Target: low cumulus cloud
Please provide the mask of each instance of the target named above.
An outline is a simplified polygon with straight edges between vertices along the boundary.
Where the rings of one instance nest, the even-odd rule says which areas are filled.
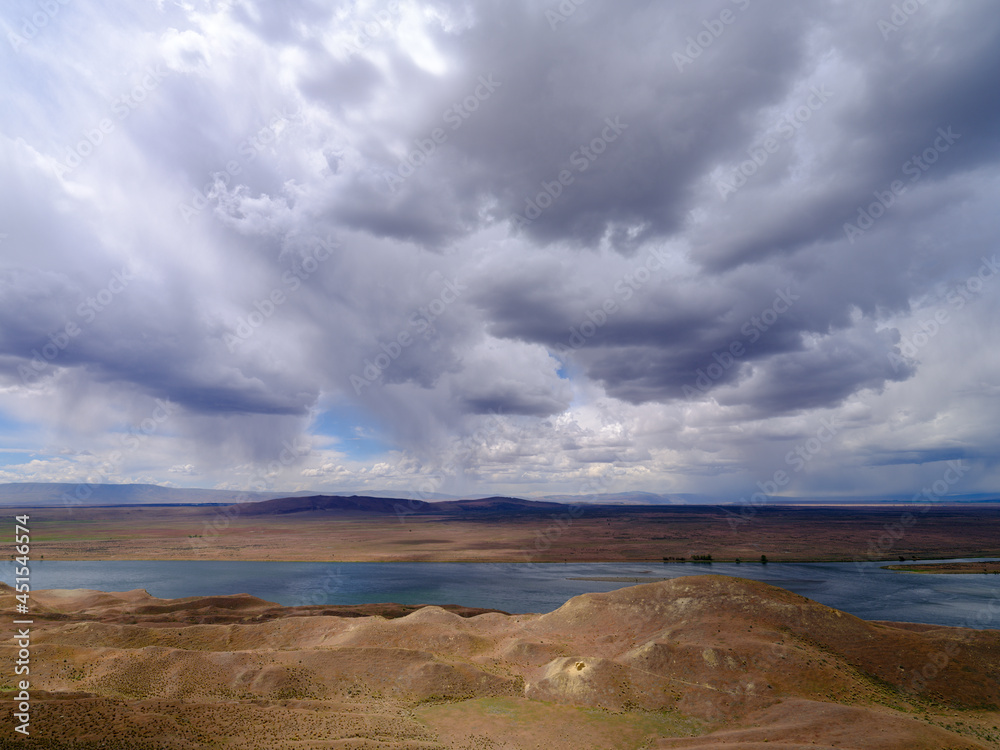
[[[998,311],[997,216],[1000,103],[993,91],[1000,53],[1000,17],[986,0],[961,4],[822,2],[803,8],[766,0],[718,0],[698,6],[441,0],[333,3],[150,4],[123,14],[95,0],[60,4],[54,15],[25,0],[3,10],[2,78],[10,105],[0,117],[0,412],[5,480],[136,481],[231,487],[257,482],[289,489],[401,489],[434,476],[435,491],[573,493],[599,475],[610,489],[728,495],[752,486],[830,418],[843,425],[796,479],[797,492],[903,492],[958,454],[976,463],[964,482],[970,493],[996,487],[996,355],[987,343]],[[864,481],[848,480],[836,467],[864,467]]]

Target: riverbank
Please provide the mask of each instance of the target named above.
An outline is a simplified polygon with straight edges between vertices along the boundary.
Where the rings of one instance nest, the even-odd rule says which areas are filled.
[[[551,750],[600,750],[611,747],[861,747],[984,750],[1000,741],[1000,688],[992,677],[1000,667],[1000,632],[868,622],[766,583],[718,576],[696,576],[604,593],[585,593],[544,614],[483,613],[466,618],[438,607],[422,607],[403,616],[345,616],[322,607],[289,608],[245,594],[159,599],[144,591],[33,590],[31,670],[32,741],[46,747],[181,748],[220,745],[257,750],[295,750],[304,746],[375,746],[393,748],[545,747]],[[17,603],[14,588],[0,585],[0,606],[11,612]],[[10,704],[18,694],[13,679],[0,683],[0,696]],[[0,713],[0,732],[13,737],[15,713]],[[0,659],[16,660],[18,644],[0,644]]]
[[[973,562],[937,563],[929,564],[903,564],[882,566],[886,569],[895,571],[930,574],[1000,574],[1000,561],[981,561]]]

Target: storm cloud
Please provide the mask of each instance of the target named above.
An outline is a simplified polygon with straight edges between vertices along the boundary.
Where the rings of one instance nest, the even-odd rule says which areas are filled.
[[[336,491],[408,489],[487,495],[585,492],[598,477],[605,489],[738,496],[774,470],[827,419],[841,426],[788,489],[801,495],[901,493],[938,478],[947,461],[963,455],[971,466],[961,492],[992,492],[998,485],[998,248],[1000,12],[989,2],[815,2],[807,7],[765,0],[717,0],[701,3],[402,0],[313,3],[222,2],[156,3],[129,8],[88,0],[42,4],[19,0],[3,9],[2,77],[9,104],[0,115],[0,480],[103,481]]]

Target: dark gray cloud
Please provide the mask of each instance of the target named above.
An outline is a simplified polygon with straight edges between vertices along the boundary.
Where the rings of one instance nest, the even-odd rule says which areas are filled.
[[[645,239],[677,231],[691,205],[690,187],[714,157],[730,148],[734,140],[749,134],[751,113],[784,97],[804,54],[805,13],[782,8],[779,25],[771,22],[767,9],[748,10],[727,32],[731,44],[710,59],[679,70],[671,55],[684,48],[686,36],[702,30],[700,15],[646,5],[581,7],[567,26],[552,30],[541,6],[486,3],[476,7],[476,24],[462,34],[431,30],[443,56],[464,61],[459,69],[441,76],[414,72],[413,61],[397,52],[386,55],[389,76],[425,93],[420,98],[401,90],[397,107],[377,111],[370,135],[357,139],[357,148],[376,163],[344,186],[355,199],[339,210],[338,218],[378,233],[434,244],[488,221],[501,221],[525,212],[527,205],[566,169],[575,180],[524,232],[542,243],[569,240],[593,246],[609,231],[624,251]],[[397,170],[401,154],[386,153],[386,136],[410,152],[438,126],[448,138],[399,189],[395,201],[376,200],[386,172]],[[359,67],[353,57],[327,64],[322,102],[336,109],[355,89],[345,71]],[[479,89],[481,75],[497,84],[472,110],[462,104]],[[726,78],[718,95],[705,96],[723,70]],[[752,50],[759,58],[749,67],[742,57]],[[484,216],[479,210],[485,199],[491,203]]]
[[[22,29],[30,2],[6,8],[2,76],[11,104],[0,117],[0,424],[11,425],[0,447],[37,449],[39,458],[0,471],[9,480],[85,477],[164,402],[172,412],[122,458],[115,477],[232,486],[258,481],[338,490],[435,484],[434,492],[573,492],[602,471],[620,490],[738,492],[772,470],[828,416],[846,425],[796,480],[796,492],[906,490],[950,456],[978,456],[970,482],[983,492],[996,487],[996,356],[988,343],[997,311],[997,212],[1000,103],[993,91],[1000,62],[1000,15],[988,1],[921,5],[896,26],[893,3],[821,2],[802,7],[766,0],[718,0],[700,5],[586,2],[562,17],[556,3],[449,0],[146,7],[122,13],[77,0],[30,35]],[[843,466],[869,467],[863,488],[844,478]],[[287,466],[276,457],[308,442]]]

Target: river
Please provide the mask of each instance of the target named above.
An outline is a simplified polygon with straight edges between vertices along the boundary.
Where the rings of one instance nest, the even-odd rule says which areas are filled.
[[[841,563],[717,563],[707,564],[685,563],[549,563],[541,564],[417,563],[349,563],[157,561],[34,561],[31,566],[31,588],[85,588],[116,592],[141,588],[160,598],[245,593],[285,605],[390,602],[409,604],[451,604],[495,608],[514,613],[549,612],[580,593],[614,590],[634,583],[570,579],[584,577],[670,578],[707,573],[741,577],[767,582],[868,620],[887,620],[1000,629],[1000,576],[979,574],[939,575],[904,573],[881,569],[889,562]],[[6,583],[13,584],[13,562],[0,563],[0,575]]]

